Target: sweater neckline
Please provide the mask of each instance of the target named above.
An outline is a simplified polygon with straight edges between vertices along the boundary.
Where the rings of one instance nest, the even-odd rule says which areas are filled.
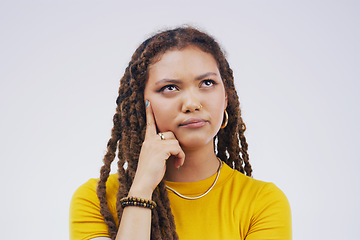
[[[217,173],[216,173],[211,176],[210,177],[203,180],[192,182],[178,182],[164,181],[166,185],[172,188],[178,192],[184,195],[189,196],[196,196],[202,194],[209,189],[209,188],[213,183],[216,177]],[[212,191],[220,187],[231,177],[235,170],[231,168],[225,163],[223,161],[223,166],[220,172],[220,174],[217,182],[213,188]],[[171,191],[167,189],[168,193],[172,193]]]

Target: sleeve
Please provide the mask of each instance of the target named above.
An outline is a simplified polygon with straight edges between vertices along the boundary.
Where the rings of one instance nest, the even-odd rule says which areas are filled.
[[[291,212],[289,203],[286,197],[283,192],[272,183],[267,183],[262,189],[259,193],[255,201],[254,208],[254,213],[252,217],[249,230],[245,240],[292,240],[291,217]]]
[[[91,239],[97,237],[109,237],[107,226],[105,222],[103,217],[100,212],[100,204],[98,198],[96,194],[96,185],[97,183],[95,179],[92,179],[87,182],[78,188],[73,195],[70,205],[69,224],[70,240],[86,240]]]

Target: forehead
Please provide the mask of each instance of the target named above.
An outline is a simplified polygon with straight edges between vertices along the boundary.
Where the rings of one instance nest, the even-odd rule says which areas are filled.
[[[155,76],[164,75],[173,75],[196,74],[203,74],[210,71],[214,72],[214,71],[218,72],[218,65],[215,59],[212,54],[204,52],[200,48],[193,46],[188,46],[182,49],[175,49],[169,50],[162,54],[157,61],[150,65],[148,71],[149,75],[149,79]],[[170,77],[176,77],[175,75]]]

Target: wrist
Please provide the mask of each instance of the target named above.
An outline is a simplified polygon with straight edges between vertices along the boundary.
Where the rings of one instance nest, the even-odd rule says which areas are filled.
[[[134,182],[131,187],[129,191],[128,196],[138,197],[146,199],[151,200],[152,198],[153,189],[140,185],[136,184],[135,181]]]

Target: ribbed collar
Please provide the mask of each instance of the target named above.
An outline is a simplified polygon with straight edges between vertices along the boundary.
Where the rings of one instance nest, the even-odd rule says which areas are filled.
[[[200,181],[192,182],[177,182],[165,181],[165,184],[180,193],[187,196],[196,196],[202,194],[208,190],[209,188],[213,183],[216,177],[217,173],[216,173],[210,177]],[[234,173],[235,170],[231,168],[226,164],[223,161],[223,165],[222,168],[220,172],[219,178],[217,182],[212,190],[213,191],[217,188],[221,187]]]

